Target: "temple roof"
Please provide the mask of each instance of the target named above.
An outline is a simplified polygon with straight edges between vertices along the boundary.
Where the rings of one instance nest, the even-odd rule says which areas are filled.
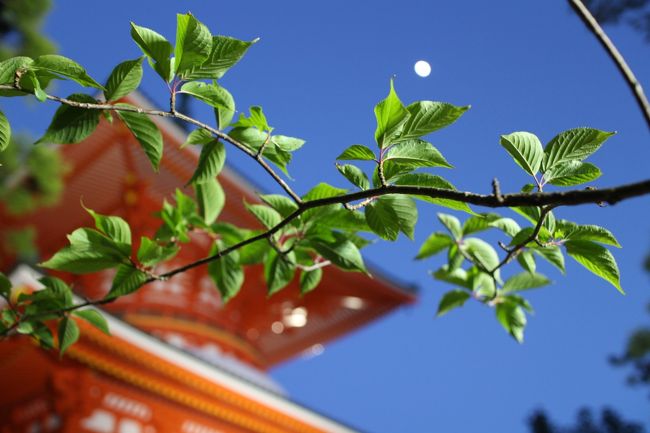
[[[64,360],[58,360],[54,352],[45,357],[56,364],[65,361],[60,367],[69,366],[71,360],[86,366],[119,384],[127,384],[152,395],[166,398],[206,415],[218,418],[250,431],[263,432],[352,433],[356,430],[293,402],[283,396],[281,389],[266,375],[241,362],[218,365],[208,363],[144,332],[113,316],[102,311],[107,320],[111,334],[107,335],[82,320],[76,320],[82,330],[81,339],[67,350]],[[0,359],[10,372],[12,361],[19,361],[23,364],[33,363],[37,357],[42,359],[45,352],[26,339],[16,339],[5,342],[0,349]],[[37,280],[39,274],[29,267],[20,265],[10,277],[15,287],[26,287],[37,291],[42,287]],[[4,375],[0,384],[12,390],[14,380],[24,383],[25,377]],[[12,402],[10,393],[0,399],[5,404]]]

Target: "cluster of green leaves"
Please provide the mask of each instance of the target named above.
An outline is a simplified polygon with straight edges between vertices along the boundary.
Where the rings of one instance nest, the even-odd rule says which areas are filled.
[[[378,154],[366,146],[357,143],[345,149],[336,159],[344,161],[371,161],[375,163],[371,182],[368,175],[358,166],[352,164],[336,165],[339,172],[356,187],[362,190],[390,185],[411,185],[456,190],[452,184],[440,176],[417,170],[429,168],[448,168],[452,167],[436,147],[423,139],[424,136],[454,123],[470,106],[459,107],[448,103],[431,101],[417,101],[405,107],[400,100],[391,81],[389,95],[377,104],[374,111],[377,122],[375,133],[375,140],[379,150]],[[371,230],[383,239],[394,241],[401,232],[413,240],[415,226],[418,216],[414,198],[419,199],[435,204],[472,213],[471,209],[464,203],[445,199],[432,199],[427,197],[390,194],[372,199],[365,207],[365,219]]]
[[[13,287],[11,282],[4,274],[0,273],[0,296],[7,305],[0,313],[0,333],[4,333],[9,330],[15,330],[18,334],[29,335],[42,347],[50,349],[57,346],[61,355],[78,339],[80,334],[79,327],[74,317],[80,318],[108,334],[109,330],[106,320],[97,310],[91,308],[79,309],[73,309],[73,292],[69,285],[57,277],[44,277],[38,280],[43,287],[31,292],[21,291],[17,288]],[[56,329],[57,341],[56,345],[52,330]]]
[[[243,228],[219,220],[227,198],[217,178],[226,163],[225,140],[256,160],[284,188],[283,181],[266,162],[272,163],[285,174],[293,153],[305,145],[302,139],[275,133],[261,107],[254,106],[234,120],[236,110],[233,96],[217,82],[239,60],[253,43],[213,34],[191,14],[178,15],[175,47],[156,31],[131,23],[131,35],[144,56],[117,64],[103,86],[90,77],[81,65],[62,56],[16,57],[0,63],[0,96],[34,95],[40,101],[51,99],[62,103],[40,142],[75,143],[84,140],[95,130],[103,114],[109,122],[114,112],[138,141],[156,171],[163,155],[162,135],[148,115],[161,114],[188,120],[174,111],[176,94],[185,94],[213,108],[215,127],[190,119],[203,126],[191,132],[183,145],[201,148],[197,166],[188,182],[192,195],[177,190],[172,200],[165,200],[158,215],[162,223],[153,238],[134,239],[127,221],[86,209],[94,220],[95,228],[79,228],[68,236],[69,244],[40,265],[45,268],[79,274],[114,269],[112,285],[100,304],[130,294],[148,282],[164,279],[191,266],[207,262],[207,270],[225,302],[237,294],[244,282],[244,266],[262,264],[269,296],[298,280],[303,295],[319,286],[324,267],[333,265],[346,271],[367,272],[360,250],[373,241],[372,235],[394,242],[401,233],[413,240],[418,216],[416,199],[471,215],[463,224],[456,216],[440,213],[438,217],[446,232],[435,232],[426,239],[416,258],[424,259],[446,251],[447,263],[431,274],[436,278],[457,287],[443,296],[437,312],[441,316],[472,298],[495,309],[497,320],[516,340],[521,341],[531,305],[522,295],[523,291],[547,285],[551,280],[536,270],[539,257],[564,272],[564,252],[621,291],[617,264],[606,246],[619,246],[612,233],[601,227],[557,220],[551,207],[512,207],[527,224],[523,227],[515,219],[494,213],[477,215],[465,202],[425,196],[387,193],[391,185],[456,190],[448,180],[427,170],[452,167],[439,150],[424,137],[457,121],[469,107],[434,101],[417,101],[405,106],[399,98],[391,81],[388,96],[375,106],[376,127],[374,134],[377,150],[358,143],[347,148],[338,157],[337,171],[353,186],[353,191],[321,183],[299,198],[290,188],[285,188],[289,196],[275,194],[261,195],[259,202],[244,204],[259,223],[259,229]],[[501,136],[501,144],[533,181],[522,188],[524,195],[542,191],[546,185],[565,187],[593,181],[602,174],[595,165],[583,162],[612,134],[586,127],[562,132],[543,147],[537,136],[523,131]],[[78,327],[69,314],[75,314],[103,328],[102,321],[73,303],[69,286],[49,276],[41,280],[46,289],[12,300],[8,280],[3,276],[0,285],[10,308],[3,309],[1,336],[13,330],[31,335],[48,347],[53,339],[45,320],[58,320],[59,347],[62,352],[79,337]],[[144,58],[170,91],[170,109],[166,112],[148,112],[118,101],[141,85]],[[161,264],[174,258],[185,243],[192,242],[197,235],[211,239],[210,254],[199,262],[160,275]],[[47,85],[56,78],[103,91],[103,100],[78,92],[63,99],[46,94]],[[491,244],[475,235],[495,227],[509,241],[501,243],[503,258]],[[0,112],[0,152],[8,146],[12,132],[5,116]],[[366,190],[364,201],[353,204],[335,198]],[[515,258],[522,270],[504,279],[501,271]]]
[[[232,95],[216,83],[229,69],[237,63],[255,41],[247,42],[224,36],[212,35],[205,26],[190,14],[179,14],[177,18],[176,47],[172,46],[163,36],[150,29],[131,23],[131,36],[143,53],[143,57],[122,62],[114,68],[104,85],[95,81],[79,63],[59,55],[42,55],[34,59],[27,57],[13,57],[0,63],[0,85],[16,86],[15,88],[0,90],[0,96],[22,96],[33,94],[40,102],[48,99],[47,88],[52,80],[71,80],[85,87],[101,90],[105,99],[102,101],[89,94],[75,93],[66,97],[76,105],[64,104],[58,109],[45,133],[37,142],[65,144],[82,142],[96,129],[102,112],[108,120],[112,120],[111,110],[92,108],[88,104],[106,103],[124,110],[114,110],[143,148],[153,167],[157,169],[163,153],[162,135],[155,124],[139,108],[116,102],[139,87],[143,74],[142,62],[145,57],[150,65],[170,87],[172,94],[183,93],[214,107],[219,127],[223,128],[229,124],[235,111],[235,104]],[[9,123],[4,113],[0,112],[0,152],[7,147],[11,134]]]
[[[531,225],[522,228],[516,220],[494,213],[475,215],[467,219],[463,224],[453,215],[437,214],[447,232],[436,232],[430,235],[422,245],[416,259],[423,259],[447,251],[447,263],[432,273],[433,277],[458,287],[442,296],[438,309],[438,315],[443,315],[472,298],[494,307],[498,321],[518,341],[523,341],[523,332],[527,321],[526,314],[532,312],[530,304],[519,292],[549,285],[550,279],[537,271],[536,258],[540,258],[565,273],[564,251],[588,270],[612,284],[622,293],[618,267],[612,254],[604,245],[620,247],[614,235],[604,228],[594,225],[582,225],[564,220],[556,220],[551,208],[533,207],[511,208]],[[525,172],[532,177],[535,183],[525,185],[521,190],[530,194],[536,187],[539,192],[547,184],[559,186],[572,186],[582,184],[598,178],[602,173],[596,166],[582,161],[597,150],[612,133],[586,128],[577,128],[560,133],[543,148],[539,139],[533,134],[526,132],[515,132],[501,137],[501,144]],[[496,249],[482,239],[470,236],[491,228],[498,229],[509,241],[500,243],[507,255],[501,260]],[[500,270],[515,257],[522,270],[503,281]]]

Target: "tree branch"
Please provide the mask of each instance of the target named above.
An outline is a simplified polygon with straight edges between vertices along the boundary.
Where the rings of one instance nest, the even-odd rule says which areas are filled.
[[[150,116],[156,116],[177,119],[207,130],[215,136],[229,143],[256,161],[283,189],[296,203],[300,203],[302,200],[292,189],[268,164],[268,163],[245,145],[231,137],[227,134],[205,123],[174,110],[170,111],[154,110],[143,109],[139,107],[123,106],[116,106],[111,104],[93,103],[84,103],[48,94],[46,99],[70,106],[89,110],[134,112]],[[0,85],[0,90],[12,90],[24,92],[26,94],[33,94],[33,92],[27,91],[19,87],[4,84],[6,85]]]
[[[588,28],[597,38],[608,54],[615,63],[631,90],[645,118],[648,127],[650,127],[650,104],[640,83],[628,65],[624,58],[596,20],[581,0],[568,0],[570,5]]]

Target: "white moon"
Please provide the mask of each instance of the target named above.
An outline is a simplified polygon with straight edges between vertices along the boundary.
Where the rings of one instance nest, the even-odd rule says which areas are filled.
[[[431,71],[431,67],[429,63],[423,60],[420,60],[416,62],[414,66],[414,70],[417,75],[421,77],[427,77],[430,75]]]

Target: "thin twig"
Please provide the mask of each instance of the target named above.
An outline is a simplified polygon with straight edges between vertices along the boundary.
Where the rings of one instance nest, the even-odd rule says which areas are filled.
[[[641,85],[622,55],[581,0],[569,0],[569,3],[589,29],[597,38],[608,54],[612,59],[623,76],[634,96],[645,118],[648,127],[650,127],[650,105]]]
[[[520,252],[525,248],[527,244],[531,242],[536,241],[540,231],[548,215],[554,207],[550,205],[542,208],[541,210],[539,219],[532,232],[526,239],[513,247],[514,248],[509,249],[506,255],[502,261],[491,271],[492,275],[498,270],[510,262]]]

